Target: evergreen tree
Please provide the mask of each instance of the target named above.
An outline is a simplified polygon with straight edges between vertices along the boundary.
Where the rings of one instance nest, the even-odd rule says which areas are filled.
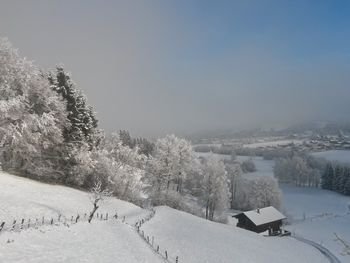
[[[62,96],[66,103],[67,116],[69,123],[64,129],[63,134],[66,142],[73,143],[78,143],[87,142],[91,148],[98,144],[100,139],[99,132],[97,129],[98,121],[93,111],[92,107],[87,105],[85,97],[80,90],[77,89],[71,79],[68,73],[66,73],[62,67],[57,67],[55,72],[49,73],[48,79],[52,89]]]
[[[332,185],[333,181],[334,171],[332,163],[328,162],[330,163],[327,163],[326,168],[322,176],[322,183],[321,185],[323,189],[333,190],[332,189]]]
[[[346,195],[350,195],[350,169],[348,169],[348,173],[347,173],[345,178],[344,189],[343,193]]]
[[[332,190],[336,191],[337,192],[342,192],[342,187],[344,170],[342,166],[340,164],[336,164],[334,171],[334,174],[332,184]]]
[[[134,149],[136,142],[135,144],[135,140],[131,137],[129,132],[126,130],[120,130],[119,133],[119,138],[121,141],[123,145],[123,146],[127,146],[132,149],[133,147]]]

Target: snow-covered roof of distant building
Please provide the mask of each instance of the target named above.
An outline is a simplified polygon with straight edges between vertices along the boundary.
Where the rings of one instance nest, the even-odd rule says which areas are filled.
[[[286,219],[286,217],[276,209],[274,207],[270,206],[268,207],[262,208],[249,211],[245,212],[242,213],[247,217],[257,226],[272,222],[279,220]]]

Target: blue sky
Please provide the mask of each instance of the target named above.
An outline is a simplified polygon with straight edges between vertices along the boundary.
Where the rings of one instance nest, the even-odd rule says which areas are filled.
[[[21,55],[26,56],[44,69],[53,68],[56,64],[63,63],[81,89],[87,94],[89,102],[96,108],[102,127],[109,131],[128,128],[134,135],[159,135],[171,132],[182,133],[230,128],[241,129],[249,127],[292,123],[311,120],[328,120],[347,121],[350,108],[349,100],[350,90],[350,1],[270,1],[266,0],[226,1],[135,1],[82,1],[6,0],[0,2],[0,35],[7,37],[20,51]]]

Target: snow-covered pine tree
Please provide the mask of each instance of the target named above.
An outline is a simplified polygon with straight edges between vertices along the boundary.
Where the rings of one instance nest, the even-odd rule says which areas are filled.
[[[77,89],[70,76],[64,69],[62,66],[57,67],[55,72],[49,72],[48,79],[52,89],[62,96],[62,97],[66,103],[67,116],[69,123],[64,129],[63,134],[66,142],[71,143],[76,143],[87,142],[90,146],[92,148],[100,143],[100,131],[97,129],[98,121],[93,111],[92,107],[87,105],[86,98],[83,94],[82,91]]]

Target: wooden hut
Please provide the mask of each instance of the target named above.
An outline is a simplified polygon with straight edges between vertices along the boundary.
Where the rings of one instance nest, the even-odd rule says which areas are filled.
[[[281,233],[282,221],[287,218],[273,207],[269,206],[270,207],[261,208],[237,214],[237,215],[232,216],[238,219],[237,227],[243,228],[247,230],[253,231],[257,233],[260,233],[265,231],[269,231],[269,236],[277,233]]]

